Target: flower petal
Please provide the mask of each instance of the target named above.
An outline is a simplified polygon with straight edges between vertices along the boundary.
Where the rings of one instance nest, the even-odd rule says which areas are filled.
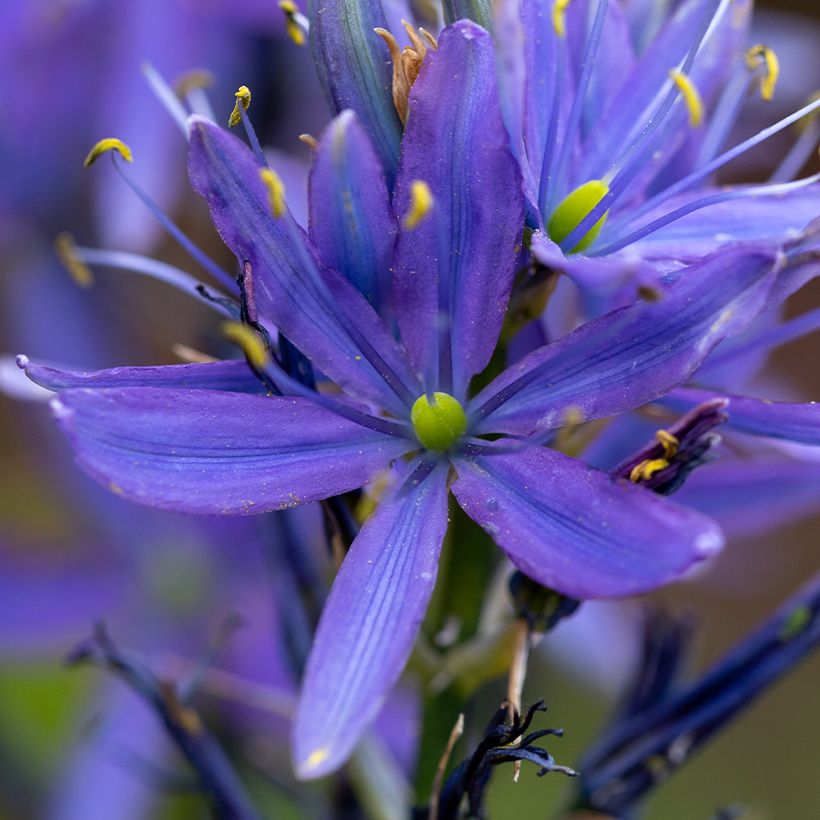
[[[435,372],[442,333],[441,312],[449,331],[452,365],[455,396],[462,395],[471,376],[485,367],[497,340],[511,288],[524,221],[524,205],[519,169],[509,150],[507,135],[502,121],[495,76],[495,61],[491,36],[472,22],[462,21],[443,31],[438,50],[428,53],[410,96],[410,110],[396,185],[395,210],[399,217],[409,213],[412,183],[418,179],[428,184],[434,198],[431,212],[417,227],[400,232],[395,261],[396,311],[401,334],[417,368],[428,375]]]
[[[623,596],[646,592],[681,576],[690,566],[717,551],[724,541],[713,521],[622,479],[616,478],[548,448],[530,447],[513,454],[462,458],[457,462],[458,480],[452,485],[453,493],[466,512],[489,533],[522,571],[547,587],[573,597],[590,598]]]
[[[342,273],[377,309],[387,292],[390,261],[396,234],[396,225],[390,206],[384,171],[370,140],[352,111],[346,110],[334,119],[323,135],[314,156],[310,177],[310,237],[326,264]]]
[[[770,249],[751,247],[727,249],[686,270],[656,303],[638,304],[611,312],[527,356],[496,379],[472,401],[468,412],[478,432],[507,432],[526,434],[557,427],[565,423],[569,415],[587,420],[623,412],[646,403],[687,380],[721,338],[741,331],[765,306],[767,293],[775,276],[777,258]]]
[[[753,536],[759,538],[782,526],[794,526],[803,518],[816,515],[820,501],[820,461],[795,458],[763,456],[749,459],[729,459],[710,465],[708,469],[696,471],[678,495],[679,500],[717,519],[729,538]]]
[[[401,139],[401,124],[392,101],[392,70],[387,46],[374,31],[375,27],[387,28],[389,24],[379,0],[317,0],[310,4],[310,40],[321,85],[335,113],[348,109],[353,109],[370,135],[391,180],[395,172]]]
[[[361,486],[414,445],[403,439],[387,436],[347,420],[303,398],[266,397],[201,390],[134,388],[101,390],[69,390],[53,402],[56,416],[73,443],[78,463],[97,480],[109,485],[114,492],[143,504],[182,512],[220,514],[248,514],[280,509],[342,493]]]
[[[232,392],[266,394],[266,389],[243,360],[230,360],[217,362],[144,367],[119,367],[94,371],[78,371],[66,370],[30,361],[22,356],[18,358],[18,364],[32,381],[52,391],[80,388],[103,388],[158,387],[218,390]]]
[[[728,425],[738,430],[756,435],[777,438],[814,445],[820,445],[820,404],[815,402],[805,403],[776,402],[698,388],[679,388],[668,395],[661,403],[679,409],[687,409],[715,397],[725,397],[729,399],[728,414]]]
[[[650,260],[670,259],[680,263],[688,263],[704,257],[729,242],[749,241],[760,242],[769,240],[778,245],[798,236],[820,212],[820,184],[797,189],[785,194],[768,196],[756,195],[743,196],[709,206],[684,216],[633,244],[630,248]],[[640,219],[641,225],[647,225],[655,219],[697,200],[722,192],[720,188],[700,189],[695,193],[687,193],[669,200]]]
[[[400,413],[403,407],[385,380],[385,371],[391,371],[393,381],[403,385],[415,381],[400,349],[366,300],[336,270],[317,268],[303,234],[288,213],[275,219],[270,212],[267,192],[259,176],[259,167],[251,151],[234,137],[208,121],[192,117],[189,153],[189,172],[194,189],[207,199],[215,225],[223,240],[242,262],[250,262],[259,314],[273,322],[317,367],[358,399],[367,398]],[[404,387],[406,400],[413,401],[421,391]]]
[[[323,612],[307,666],[293,729],[293,753],[297,775],[304,779],[320,777],[341,766],[376,715],[386,695],[400,676],[411,650],[434,587],[439,553],[447,525],[446,467],[441,466],[419,480],[416,471],[382,503],[363,527],[343,562]]]

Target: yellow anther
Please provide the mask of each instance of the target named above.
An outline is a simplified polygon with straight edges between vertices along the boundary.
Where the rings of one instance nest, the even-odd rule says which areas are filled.
[[[264,369],[270,361],[269,353],[258,333],[248,326],[240,322],[227,321],[222,324],[221,329],[223,336],[229,341],[240,347],[251,365],[260,370]]]
[[[692,127],[698,127],[702,124],[703,118],[703,104],[699,93],[695,85],[687,75],[677,70],[673,70],[668,74],[679,90],[681,94],[688,111],[689,117],[689,122]]]
[[[760,81],[760,91],[763,101],[772,101],[780,70],[780,65],[776,54],[773,49],[762,44],[758,44],[748,49],[746,53],[746,63],[749,69],[753,71],[763,64],[765,72]]]
[[[665,430],[660,429],[656,431],[655,436],[664,449],[664,456],[668,459],[672,458],[677,454],[680,443],[679,439],[677,437]]]
[[[634,466],[629,477],[633,483],[649,480],[653,475],[669,466],[670,462],[677,454],[680,442],[677,437],[665,430],[661,429],[656,431],[655,436],[665,452],[662,457],[654,459],[647,459]]]
[[[304,19],[293,0],[279,0],[278,6],[283,12],[286,18],[286,30],[288,35],[297,46],[302,46],[306,43],[305,31],[301,22],[300,18]]]
[[[319,144],[317,139],[312,135],[307,133],[303,133],[298,136],[299,140],[313,150],[317,149]]]
[[[235,92],[236,103],[229,119],[229,127],[236,127],[241,121],[240,105],[247,111],[251,102],[251,92],[247,86],[243,85]]]
[[[281,217],[285,212],[285,188],[283,182],[276,172],[269,168],[261,168],[259,172],[260,177],[267,190],[271,210],[275,218]]]
[[[133,161],[133,155],[131,150],[128,145],[116,138],[104,138],[96,143],[89,152],[84,161],[84,167],[88,167],[94,163],[101,155],[110,151],[116,151],[123,159],[129,163]]]
[[[562,38],[566,36],[566,10],[572,0],[555,0],[552,10],[552,21],[555,32],[557,36]]]
[[[409,230],[415,229],[430,212],[434,203],[434,199],[431,191],[427,183],[422,180],[413,180],[411,183],[410,198],[411,197],[410,207],[403,221],[403,227]]]
[[[636,465],[632,470],[629,477],[631,482],[636,483],[643,481],[649,480],[653,475],[669,466],[669,462],[663,458],[657,459],[645,460]]]
[[[394,106],[402,124],[406,123],[409,110],[409,93],[417,77],[429,47],[435,50],[438,46],[436,38],[423,28],[415,30],[409,22],[402,20],[401,22],[407,33],[412,45],[401,49],[395,37],[388,30],[378,27],[373,30],[387,43],[393,65],[392,84],[392,95]]]
[[[90,269],[78,255],[76,245],[71,234],[67,232],[62,232],[55,238],[54,247],[61,262],[77,285],[84,288],[90,288],[94,281],[94,277]]]
[[[214,74],[206,69],[196,69],[185,73],[178,78],[174,83],[174,90],[179,97],[184,97],[194,90],[211,88],[214,84],[215,80]]]

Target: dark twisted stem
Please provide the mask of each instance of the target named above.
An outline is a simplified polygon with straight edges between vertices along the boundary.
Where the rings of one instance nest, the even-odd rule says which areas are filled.
[[[663,670],[651,685],[652,698],[638,697],[639,710],[629,709],[589,752],[582,765],[584,775],[578,807],[599,811],[618,817],[628,813],[649,790],[690,759],[699,748],[745,709],[766,689],[789,671],[820,643],[820,577],[819,573],[770,618],[734,648],[697,681],[685,687],[673,687],[674,677],[668,670],[679,666],[681,659],[660,661],[670,648],[670,641],[650,641],[650,666]]]
[[[92,638],[78,645],[65,660],[69,665],[92,664],[107,669],[121,678],[150,705],[161,720],[169,735],[195,772],[199,787],[210,803],[214,816],[228,820],[255,820],[259,817],[246,795],[243,787],[222,749],[203,724],[197,712],[186,705],[176,684],[159,679],[136,653],[116,647],[103,624],[96,624]]]

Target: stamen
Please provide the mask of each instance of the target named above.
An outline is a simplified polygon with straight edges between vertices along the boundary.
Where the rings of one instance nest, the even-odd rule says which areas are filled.
[[[309,21],[299,10],[293,0],[279,0],[278,6],[283,12],[286,18],[286,31],[291,40],[298,46],[303,46],[306,42],[306,35],[309,30]]]
[[[593,210],[573,231],[562,244],[562,250],[575,245],[625,190],[643,166],[643,158],[649,153],[652,143],[664,136],[664,130],[674,127],[674,120],[668,121],[667,117],[680,91],[673,81],[673,86],[647,121],[645,125],[623,154],[614,161],[602,179],[610,185],[610,191]],[[677,71],[684,75],[688,73],[703,44],[708,41],[722,14],[729,5],[729,0],[719,0],[704,5],[699,28],[696,32],[691,45]]]
[[[174,89],[178,96],[186,101],[190,111],[215,123],[216,118],[205,91],[214,85],[215,79],[213,73],[205,69],[197,69],[182,75],[174,84]]]
[[[83,284],[78,279],[78,275],[90,277],[89,284],[93,279],[89,266],[100,266],[129,271],[145,275],[170,285],[190,295],[195,293],[199,299],[201,295],[199,288],[206,288],[199,280],[187,273],[169,264],[137,254],[119,251],[90,248],[75,245],[69,234],[61,234],[55,242],[60,259],[78,284]],[[230,316],[230,311],[217,301],[205,299],[205,303],[221,314]],[[85,268],[85,273],[80,273],[80,268]]]
[[[665,200],[685,190],[736,158],[767,139],[820,108],[820,98],[811,102],[802,108],[772,125],[720,155],[713,160],[667,188],[638,207],[633,216],[632,222],[651,211]]]
[[[236,100],[232,113],[229,118],[229,127],[234,127],[240,124],[242,120],[240,112],[240,107],[246,111],[249,107],[251,102],[251,92],[247,86],[241,85],[234,95]]]
[[[76,284],[84,289],[92,286],[94,279],[92,271],[79,256],[77,247],[71,234],[67,232],[61,232],[55,239],[54,246],[60,260]]]
[[[816,112],[796,123],[795,128],[799,133],[798,138],[783,158],[770,178],[770,182],[786,182],[794,179],[815,150],[820,140],[820,116]],[[820,99],[820,93],[816,93],[809,99],[813,100]]]
[[[552,11],[552,22],[555,33],[558,37],[563,38],[566,36],[566,10],[572,0],[554,0]]]
[[[114,151],[120,155],[124,160],[130,163],[133,162],[133,155],[130,147],[120,140],[116,138],[105,138],[98,141],[89,152],[84,161],[84,167],[88,168],[102,155],[107,152]]]
[[[387,44],[393,65],[392,84],[392,95],[394,106],[402,124],[406,123],[409,110],[409,93],[416,79],[428,49],[425,40],[434,51],[438,47],[436,39],[428,32],[420,28],[418,34],[409,22],[402,20],[401,22],[407,33],[412,45],[401,49],[395,37],[386,29],[379,27],[373,29]]]
[[[312,135],[307,133],[303,133],[298,136],[298,139],[312,150],[317,150],[319,146],[318,140]]]
[[[580,124],[587,100],[587,95],[602,37],[603,28],[606,16],[608,4],[607,0],[598,0],[594,19],[583,57],[581,75],[578,81],[566,127],[564,131],[559,157],[554,171],[553,186],[554,190],[563,192],[570,156],[575,142],[574,138]]]
[[[550,238],[559,245],[598,204],[609,191],[608,187],[602,180],[591,180],[575,189],[556,207],[551,216],[547,228]],[[607,218],[609,212],[605,212],[570,252],[575,253],[586,249],[596,238]]]
[[[677,437],[665,430],[661,429],[654,434],[665,451],[663,456],[655,459],[647,459],[634,466],[629,477],[631,482],[636,483],[649,480],[653,475],[669,466],[671,460],[677,454],[680,443]]]
[[[174,91],[179,97],[183,98],[187,96],[193,91],[203,89],[207,89],[213,87],[215,80],[214,74],[210,71],[206,69],[194,69],[183,74],[174,82],[173,87]]]
[[[156,202],[138,185],[128,176],[115,158],[114,165],[121,177],[132,191],[138,197],[164,228],[186,252],[226,288],[232,291],[235,287],[234,278],[224,271],[212,260],[191,240],[184,233],[162,210]]]
[[[178,358],[187,363],[196,363],[201,364],[218,362],[216,358],[196,349],[182,343],[178,342],[171,345],[171,352]]]
[[[221,324],[221,332],[226,339],[241,348],[251,366],[258,370],[265,370],[271,359],[270,354],[259,334],[246,324],[234,321],[228,321]]]
[[[677,70],[673,70],[668,74],[680,91],[689,114],[689,122],[692,127],[700,127],[703,120],[703,104],[699,93],[694,84],[688,76],[682,72]]]
[[[275,171],[268,167],[260,169],[259,174],[260,178],[267,189],[271,210],[275,218],[279,218],[284,214],[286,206],[285,201],[285,188],[281,179]]]
[[[761,98],[765,101],[771,101],[773,97],[780,71],[779,61],[774,50],[762,44],[758,44],[748,49],[745,57],[746,63],[750,70],[755,70],[762,65],[765,67],[765,72],[760,81],[760,88]]]
[[[189,136],[189,130],[187,122],[188,115],[174,91],[165,81],[150,63],[144,63],[141,70],[155,96],[176,123],[187,140]]]
[[[412,180],[410,195],[411,198],[410,207],[402,223],[404,228],[408,230],[413,230],[429,215],[434,203],[434,198],[428,184],[422,180]]]

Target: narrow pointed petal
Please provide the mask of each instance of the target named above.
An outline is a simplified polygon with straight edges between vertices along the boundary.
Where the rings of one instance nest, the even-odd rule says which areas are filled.
[[[354,110],[372,139],[391,181],[397,164],[402,133],[401,124],[392,101],[392,70],[389,52],[385,43],[374,31],[375,27],[388,28],[389,24],[379,0],[318,0],[310,4],[310,40],[321,84],[335,114],[347,109]]]
[[[451,489],[464,510],[487,531],[523,572],[547,587],[577,598],[615,597],[643,593],[679,578],[689,567],[719,550],[724,540],[714,522],[651,492],[547,448],[532,447],[510,455],[492,455],[462,459],[457,463],[458,479]]]
[[[358,399],[366,398],[399,412],[403,406],[385,380],[384,373],[389,369],[401,385],[415,380],[401,351],[371,306],[336,270],[317,267],[301,230],[292,221],[288,212],[275,219],[271,213],[267,192],[259,176],[259,167],[251,151],[231,134],[200,118],[192,118],[189,154],[189,172],[194,189],[207,199],[214,224],[224,241],[241,262],[251,264],[256,303],[260,314],[275,324],[317,367]],[[421,391],[410,389],[406,398],[412,400]],[[382,361],[374,364],[371,351],[376,351]]]
[[[781,526],[794,526],[800,519],[816,515],[820,502],[820,461],[796,458],[763,456],[749,459],[729,459],[710,465],[708,469],[697,471],[680,491],[677,498],[717,520],[729,538],[754,536],[760,538]]]
[[[696,261],[730,242],[750,241],[761,242],[769,240],[777,246],[797,237],[820,213],[820,183],[779,195],[766,196],[758,195],[743,196],[709,206],[689,214],[650,234],[630,246],[630,251],[636,251],[644,258],[651,260],[671,259],[681,263]],[[721,189],[700,188],[696,193],[685,194],[666,201],[654,212],[650,212],[640,220],[640,225],[645,225],[694,201],[721,193]],[[603,236],[601,243],[609,241]]]
[[[362,529],[343,562],[324,608],[306,670],[292,733],[293,758],[298,776],[305,779],[320,777],[339,767],[349,756],[403,670],[417,634],[435,583],[438,559],[447,524],[446,468],[440,466],[424,478],[414,473],[385,499]]]
[[[766,305],[766,298],[777,272],[777,256],[767,248],[728,249],[688,268],[657,302],[637,304],[608,313],[533,353],[503,373],[471,402],[468,413],[480,432],[508,432],[526,435],[564,425],[570,413],[573,418],[593,419],[624,412],[652,400],[686,381],[720,340],[741,331]]]
[[[431,211],[417,227],[400,231],[395,263],[396,312],[402,336],[418,370],[430,373],[430,360],[440,349],[440,337],[449,326],[449,346],[452,350],[454,394],[462,394],[470,377],[486,365],[497,341],[512,283],[524,222],[524,204],[519,171],[510,151],[502,119],[495,78],[495,61],[491,36],[470,21],[463,21],[444,30],[437,50],[428,53],[410,96],[410,109],[396,189],[395,210],[399,218],[409,212],[412,181],[426,181],[434,197]]]
[[[387,292],[389,269],[396,233],[396,225],[390,206],[384,171],[370,140],[353,112],[348,110],[340,114],[327,128],[315,153],[310,176],[310,237],[325,264],[343,274],[377,309]]]
[[[18,364],[33,382],[53,391],[81,388],[103,389],[108,388],[157,387],[218,390],[230,392],[266,394],[266,389],[244,360],[233,360],[205,363],[142,367],[119,367],[94,371],[75,371],[62,369],[30,361],[25,357],[18,357]]]
[[[255,396],[203,390],[136,388],[100,390],[69,390],[53,401],[54,412],[72,444],[79,464],[93,477],[127,499],[159,508],[192,513],[223,514],[252,514],[285,508],[339,494],[362,486],[413,445],[406,440],[390,437],[342,418],[304,398]]]
[[[820,445],[820,404],[814,402],[800,403],[777,402],[697,388],[681,388],[670,393],[663,403],[676,409],[687,409],[715,397],[725,397],[729,399],[728,414],[728,425],[740,431],[756,435],[777,438],[814,445]]]

